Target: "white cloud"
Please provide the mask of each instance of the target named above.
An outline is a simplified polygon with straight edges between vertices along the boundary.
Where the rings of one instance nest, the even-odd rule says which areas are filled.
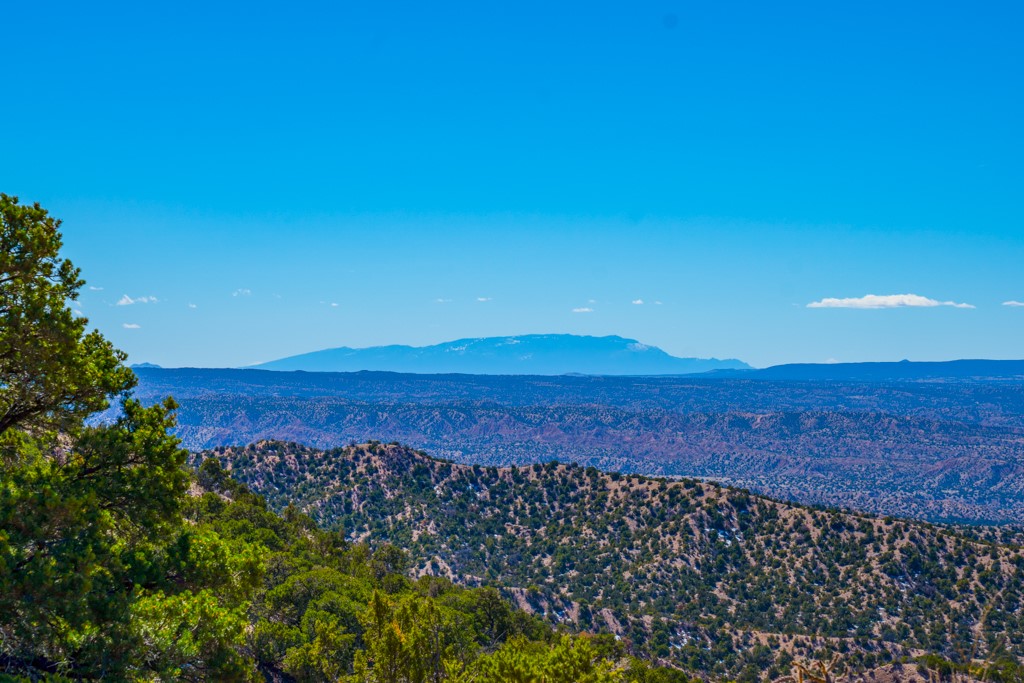
[[[655,306],[656,305],[662,305],[662,301],[658,300],[657,300],[653,302]]]
[[[141,326],[137,324],[133,323],[125,323],[122,325],[124,329],[140,329]]]
[[[232,294],[233,297],[246,296],[250,296],[253,292],[247,288],[240,288],[235,290]]]
[[[578,307],[578,308],[571,309],[573,313],[589,313],[593,312],[593,309],[588,307]]]
[[[89,286],[89,290],[94,291],[103,291],[104,288],[102,287],[93,286]]]
[[[481,302],[487,302],[492,301],[492,297],[477,297],[476,301]]]
[[[644,303],[643,299],[636,299],[632,301],[633,306],[634,305],[643,305]]]
[[[878,309],[912,307],[935,307],[944,306],[967,309],[976,308],[971,304],[948,301],[941,301],[914,294],[875,295],[871,294],[862,297],[848,298],[826,298],[807,304],[806,308],[844,308],[867,309]]]
[[[451,299],[443,298],[437,298],[436,300],[435,298],[435,303],[442,304],[446,303],[450,303],[452,301]]]
[[[1019,301],[1015,300],[1010,300],[1002,303],[1003,306],[1014,307],[1024,307],[1024,302]]]
[[[158,299],[154,296],[145,296],[133,298],[125,294],[116,303],[117,306],[124,306],[138,304],[158,303]]]
[[[198,308],[198,306],[197,305],[193,303],[189,303],[187,308],[194,309]]]
[[[339,304],[334,302],[333,301],[330,305],[330,306],[335,308],[339,306]]]

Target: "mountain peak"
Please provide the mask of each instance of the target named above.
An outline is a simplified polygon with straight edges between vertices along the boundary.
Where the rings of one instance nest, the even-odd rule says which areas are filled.
[[[533,374],[538,375],[584,374],[595,375],[671,375],[700,373],[715,370],[749,368],[743,361],[675,357],[656,347],[616,335],[592,336],[565,334],[529,334],[497,337],[465,338],[422,347],[395,345],[361,348],[340,347],[293,356],[254,366],[266,370],[342,372],[369,370],[435,374],[453,373],[511,375]]]

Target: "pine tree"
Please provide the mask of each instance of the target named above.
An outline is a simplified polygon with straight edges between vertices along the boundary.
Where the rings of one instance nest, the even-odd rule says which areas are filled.
[[[187,528],[181,514],[189,481],[183,466],[187,455],[168,431],[174,426],[172,399],[148,408],[127,397],[136,379],[123,363],[126,357],[69,308],[84,283],[77,268],[61,255],[60,223],[38,205],[20,205],[16,197],[0,195],[0,670],[26,678],[117,679],[140,677],[246,679],[253,670],[236,651],[245,627],[240,608],[259,575],[259,559],[239,544],[228,549],[217,536]],[[89,428],[84,419],[115,401],[121,402],[121,416],[111,424]]]

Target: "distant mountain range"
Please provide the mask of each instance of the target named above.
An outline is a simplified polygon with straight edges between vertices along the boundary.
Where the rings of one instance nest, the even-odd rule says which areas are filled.
[[[675,357],[656,347],[618,336],[593,337],[564,334],[546,334],[464,339],[423,347],[392,345],[357,349],[346,347],[323,350],[285,358],[253,366],[259,369],[282,371],[346,372],[369,370],[427,374],[458,373],[500,375],[559,375],[576,373],[590,375],[687,375],[719,370],[750,370],[750,365],[735,359],[708,359]]]
[[[958,380],[1024,380],[1024,360],[965,359],[946,361],[922,361],[783,364],[757,369],[738,359],[674,357],[657,347],[615,335],[600,337],[565,334],[535,334],[503,337],[468,338],[426,346],[389,345],[364,348],[339,347],[292,356],[243,368],[275,371],[334,372],[386,372],[418,374],[521,375],[658,376],[699,376],[710,379],[730,379],[790,381],[875,382]],[[149,363],[139,363],[130,366],[134,369],[158,369],[162,366]]]
[[[914,362],[908,361],[819,364],[804,363],[779,365],[757,370],[714,370],[707,376],[766,380],[823,381],[844,381],[865,382],[915,380],[1024,379],[1024,360],[974,360],[969,359],[938,362]]]

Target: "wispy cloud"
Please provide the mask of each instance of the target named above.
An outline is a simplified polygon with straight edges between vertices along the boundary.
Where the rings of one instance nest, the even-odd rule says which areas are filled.
[[[481,302],[487,302],[492,301],[492,297],[477,297],[476,301]]]
[[[141,327],[140,325],[133,323],[125,323],[121,326],[125,329],[140,329]]]
[[[142,304],[157,303],[158,301],[157,297],[153,296],[144,296],[133,298],[125,294],[116,303],[117,306],[125,306],[137,304]]]
[[[451,299],[443,298],[437,298],[436,300],[435,298],[435,303],[442,304],[446,303],[450,303],[452,301]]]
[[[636,299],[631,302],[634,305],[644,305],[644,303],[643,299]]]
[[[846,298],[826,298],[807,304],[806,308],[842,308],[865,309],[880,309],[910,307],[936,307],[943,306],[967,309],[976,308],[970,304],[951,301],[941,301],[914,294],[874,295],[870,294],[862,297]]]
[[[235,290],[232,294],[233,297],[248,296],[252,294],[251,290],[247,288],[240,288]]]
[[[192,303],[188,303],[188,308],[191,309],[195,309],[199,307],[196,304]]]
[[[1024,302],[1019,301],[1015,300],[1009,300],[1002,303],[1003,306],[1012,307],[1024,307]]]
[[[329,305],[333,308],[335,308],[339,307],[339,304],[335,302],[333,302]]]
[[[104,288],[102,287],[93,286],[89,286],[89,290],[94,291],[103,291]]]
[[[589,313],[593,312],[593,309],[588,307],[578,307],[578,308],[571,309],[573,313]]]

